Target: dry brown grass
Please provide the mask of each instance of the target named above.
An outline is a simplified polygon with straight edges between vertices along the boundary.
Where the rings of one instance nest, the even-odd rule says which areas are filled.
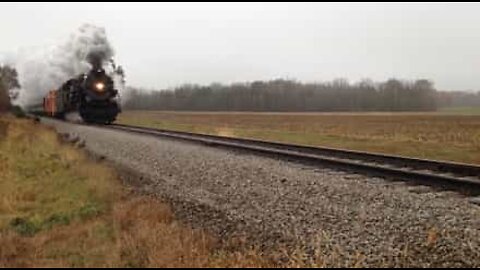
[[[377,152],[443,160],[447,160],[480,164],[480,115],[465,115],[426,113],[275,113],[222,113],[186,112],[154,112],[128,111],[121,114],[119,123],[161,128],[221,135],[228,136],[253,138],[310,145],[334,147]]]
[[[211,250],[213,246],[213,240],[200,231],[191,230],[180,225],[176,222],[169,208],[165,205],[159,205],[157,201],[150,199],[140,198],[117,205],[114,212],[114,218],[115,230],[118,234],[117,244],[119,259],[124,265],[132,267],[185,267],[206,265]]]

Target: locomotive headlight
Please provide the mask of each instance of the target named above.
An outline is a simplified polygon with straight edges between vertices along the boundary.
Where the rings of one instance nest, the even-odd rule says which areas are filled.
[[[105,88],[105,84],[101,82],[99,82],[95,84],[95,87],[98,92],[103,92]]]

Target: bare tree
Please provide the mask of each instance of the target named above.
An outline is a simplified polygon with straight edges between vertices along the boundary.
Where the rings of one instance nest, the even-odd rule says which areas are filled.
[[[0,66],[0,112],[4,112],[10,109],[11,103],[10,104],[11,99],[14,99],[18,97],[18,93],[14,90],[19,88],[18,75],[15,69],[8,66]]]

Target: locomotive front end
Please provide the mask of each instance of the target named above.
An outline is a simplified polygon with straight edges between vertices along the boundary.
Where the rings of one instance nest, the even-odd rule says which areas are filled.
[[[84,120],[85,122],[96,123],[103,123],[108,124],[114,122],[120,111],[120,108],[117,100],[118,98],[118,92],[114,87],[114,83],[110,76],[107,75],[103,69],[94,69],[84,76],[82,86],[84,92],[84,96],[79,109],[80,115]]]

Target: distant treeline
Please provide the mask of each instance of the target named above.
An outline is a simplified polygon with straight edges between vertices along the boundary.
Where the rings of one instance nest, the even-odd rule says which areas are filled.
[[[447,92],[443,91],[438,93],[438,102],[437,102],[440,107],[480,107],[480,91],[476,92],[455,91]]]
[[[278,79],[271,81],[257,81],[249,83],[238,83],[229,85],[217,84],[212,84],[208,86],[188,85],[183,85],[172,90],[148,91],[140,89],[131,89],[131,97],[125,105],[125,109],[158,110],[220,111],[277,111],[282,112],[305,111],[433,111],[437,109],[437,93],[431,81],[425,80],[408,81],[393,79],[383,82],[374,82],[370,80],[365,80],[352,84],[342,78],[330,82],[312,83],[302,83],[291,80]]]

